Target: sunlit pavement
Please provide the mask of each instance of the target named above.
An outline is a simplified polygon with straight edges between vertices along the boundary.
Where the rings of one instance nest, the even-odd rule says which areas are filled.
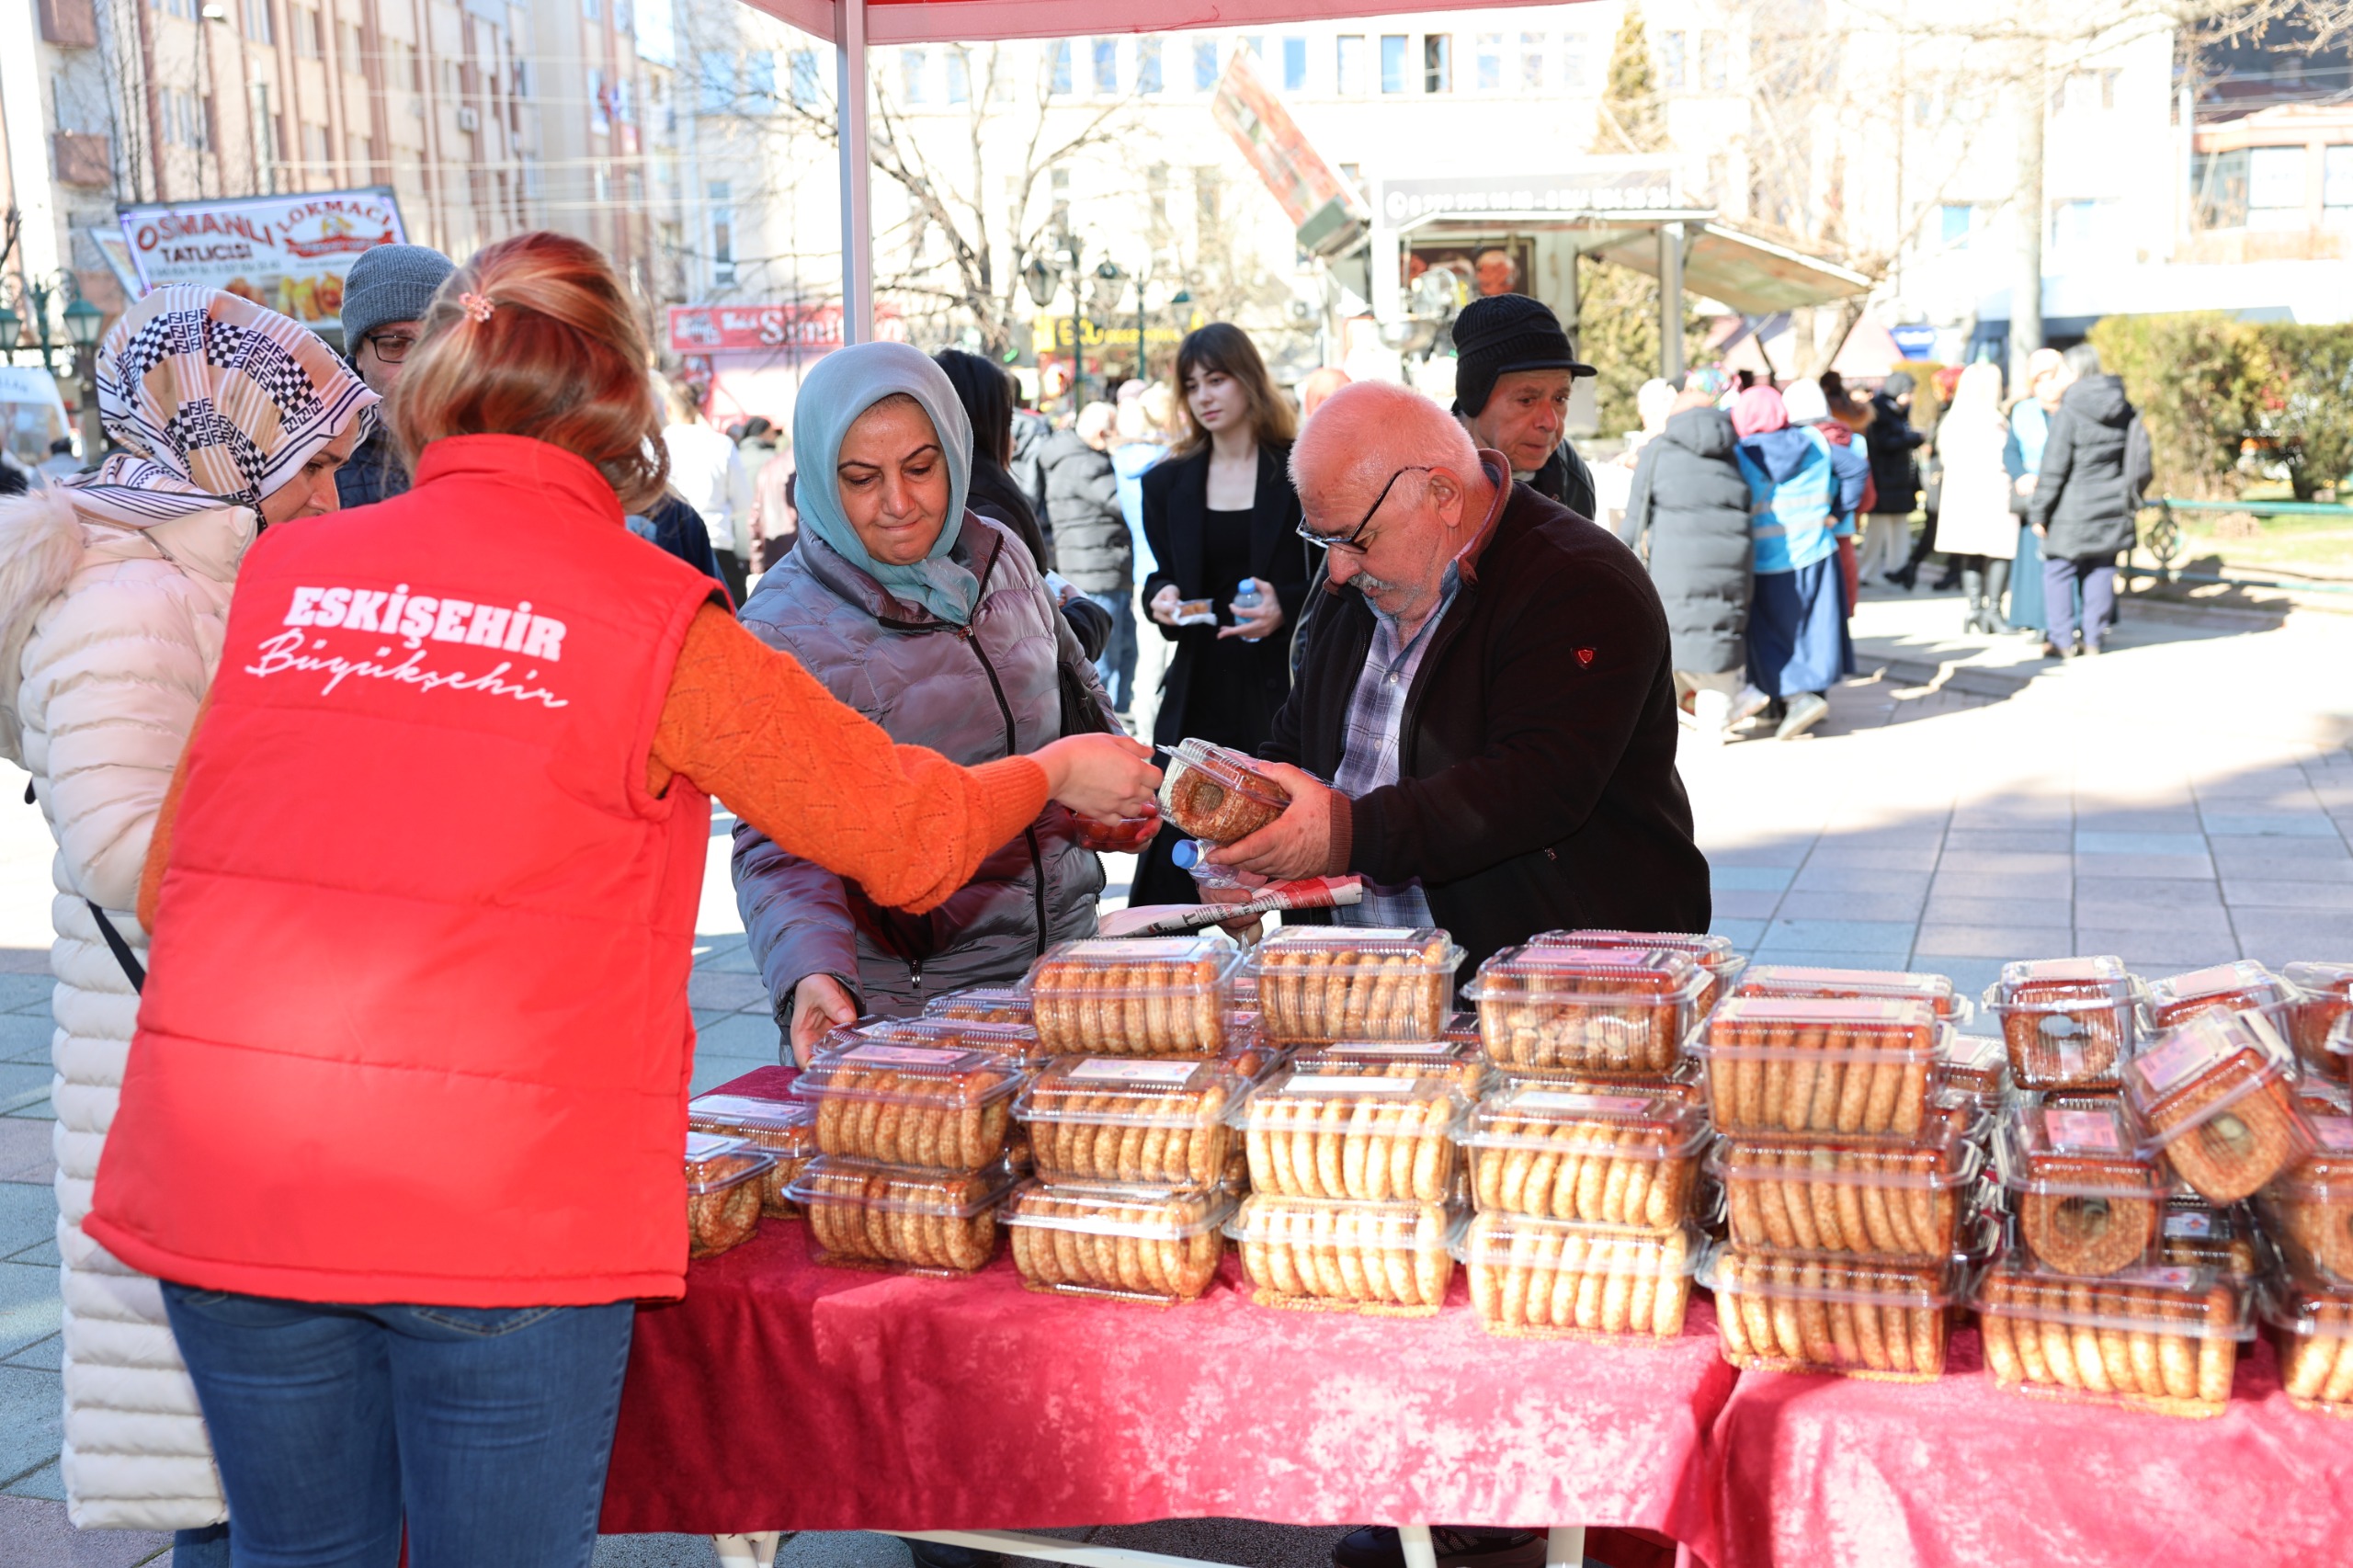
[[[1859,675],[1830,694],[1832,714],[1806,738],[1686,749],[1682,766],[1714,871],[1716,926],[1761,960],[1941,970],[1973,994],[2006,958],[2112,951],[2154,975],[2245,955],[2271,961],[2353,956],[2353,617],[2188,609],[2129,600],[2109,654],[2060,666],[2034,659],[2026,640],[1952,637],[1962,612],[1953,597],[1873,593],[1857,617]],[[0,812],[0,1563],[131,1565],[166,1551],[162,1537],[67,1528],[55,1462],[59,1441],[58,1304],[48,1137],[48,838],[35,811]],[[777,1059],[778,1031],[733,913],[723,822],[715,827],[693,996],[701,1040],[694,1083],[704,1087]],[[1321,1563],[1336,1533],[1212,1520],[1094,1531],[1097,1540],[1276,1568]],[[898,1568],[906,1551],[889,1538],[844,1532],[795,1538],[779,1560],[793,1568]],[[599,1543],[599,1568],[699,1568],[713,1559],[699,1537],[624,1537]],[[22,776],[0,769],[0,790],[21,796]]]

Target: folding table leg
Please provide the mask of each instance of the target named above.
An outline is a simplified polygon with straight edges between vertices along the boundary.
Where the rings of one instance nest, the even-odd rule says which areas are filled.
[[[1426,1524],[1407,1524],[1399,1527],[1404,1568],[1437,1568],[1437,1558],[1429,1527]]]
[[[1585,1527],[1578,1525],[1553,1526],[1549,1531],[1544,1568],[1581,1568],[1584,1562]]]
[[[717,1535],[712,1538],[720,1568],[771,1568],[783,1537],[779,1531],[764,1531],[737,1535]]]

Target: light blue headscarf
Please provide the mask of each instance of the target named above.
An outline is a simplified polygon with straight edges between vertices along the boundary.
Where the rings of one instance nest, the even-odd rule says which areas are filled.
[[[796,494],[801,525],[898,598],[920,604],[940,619],[958,625],[969,625],[981,588],[973,573],[948,558],[961,533],[971,471],[972,437],[969,418],[948,377],[926,355],[906,344],[880,342],[842,348],[824,356],[803,380],[794,406],[794,449],[801,476]],[[858,417],[878,402],[900,392],[912,396],[928,415],[945,456],[949,478],[949,509],[941,532],[925,560],[905,565],[881,563],[867,551],[841,505],[836,472],[842,440]]]

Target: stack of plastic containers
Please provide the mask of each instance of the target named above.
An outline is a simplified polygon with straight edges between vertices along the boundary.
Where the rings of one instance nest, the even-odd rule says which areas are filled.
[[[762,1211],[761,1178],[774,1167],[775,1156],[739,1139],[690,1131],[687,1136],[684,1163],[688,1195],[687,1207],[690,1258],[707,1257],[737,1246],[754,1235]]]
[[[1027,1132],[1034,1176],[1010,1195],[999,1218],[1011,1233],[1014,1262],[1026,1286],[1040,1290],[1163,1305],[1197,1299],[1214,1279],[1242,1162],[1227,1114],[1266,1062],[1253,1021],[1234,1003],[1239,955],[1230,939],[1214,933],[1189,937],[1070,941],[1051,949],[1033,966],[1026,991],[1044,1062],[1016,1102],[1015,1112]]]
[[[795,1218],[801,1212],[787,1190],[816,1152],[813,1108],[803,1100],[760,1096],[712,1093],[689,1101],[688,1125],[690,1131],[739,1140],[773,1156],[774,1163],[761,1174],[759,1215],[770,1218]]]
[[[1267,1305],[1413,1315],[1437,1312],[1452,1276],[1451,1246],[1461,1223],[1458,1131],[1485,1071],[1474,1052],[1446,1038],[1460,950],[1445,931],[1297,926],[1275,930],[1252,951],[1247,969],[1268,1044],[1295,1054],[1227,1113],[1245,1153],[1250,1196],[1228,1223],[1256,1301]]]
[[[1742,962],[1722,938],[1619,931],[1566,931],[1548,934],[1490,958],[1467,993],[1478,1006],[1480,1039],[1497,1073],[1463,1131],[1475,1213],[1457,1251],[1468,1272],[1473,1306],[1486,1332],[1506,1336],[1672,1337],[1681,1334],[1693,1270],[1704,1239],[1694,1220],[1709,1122],[1685,1051],[1709,1004],[1736,978]]]

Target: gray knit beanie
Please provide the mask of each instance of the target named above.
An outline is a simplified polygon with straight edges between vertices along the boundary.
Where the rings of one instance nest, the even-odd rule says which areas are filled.
[[[453,262],[440,252],[422,245],[386,244],[368,249],[352,265],[346,278],[340,316],[347,353],[353,353],[368,334],[388,323],[419,320],[439,285],[456,269]]]

